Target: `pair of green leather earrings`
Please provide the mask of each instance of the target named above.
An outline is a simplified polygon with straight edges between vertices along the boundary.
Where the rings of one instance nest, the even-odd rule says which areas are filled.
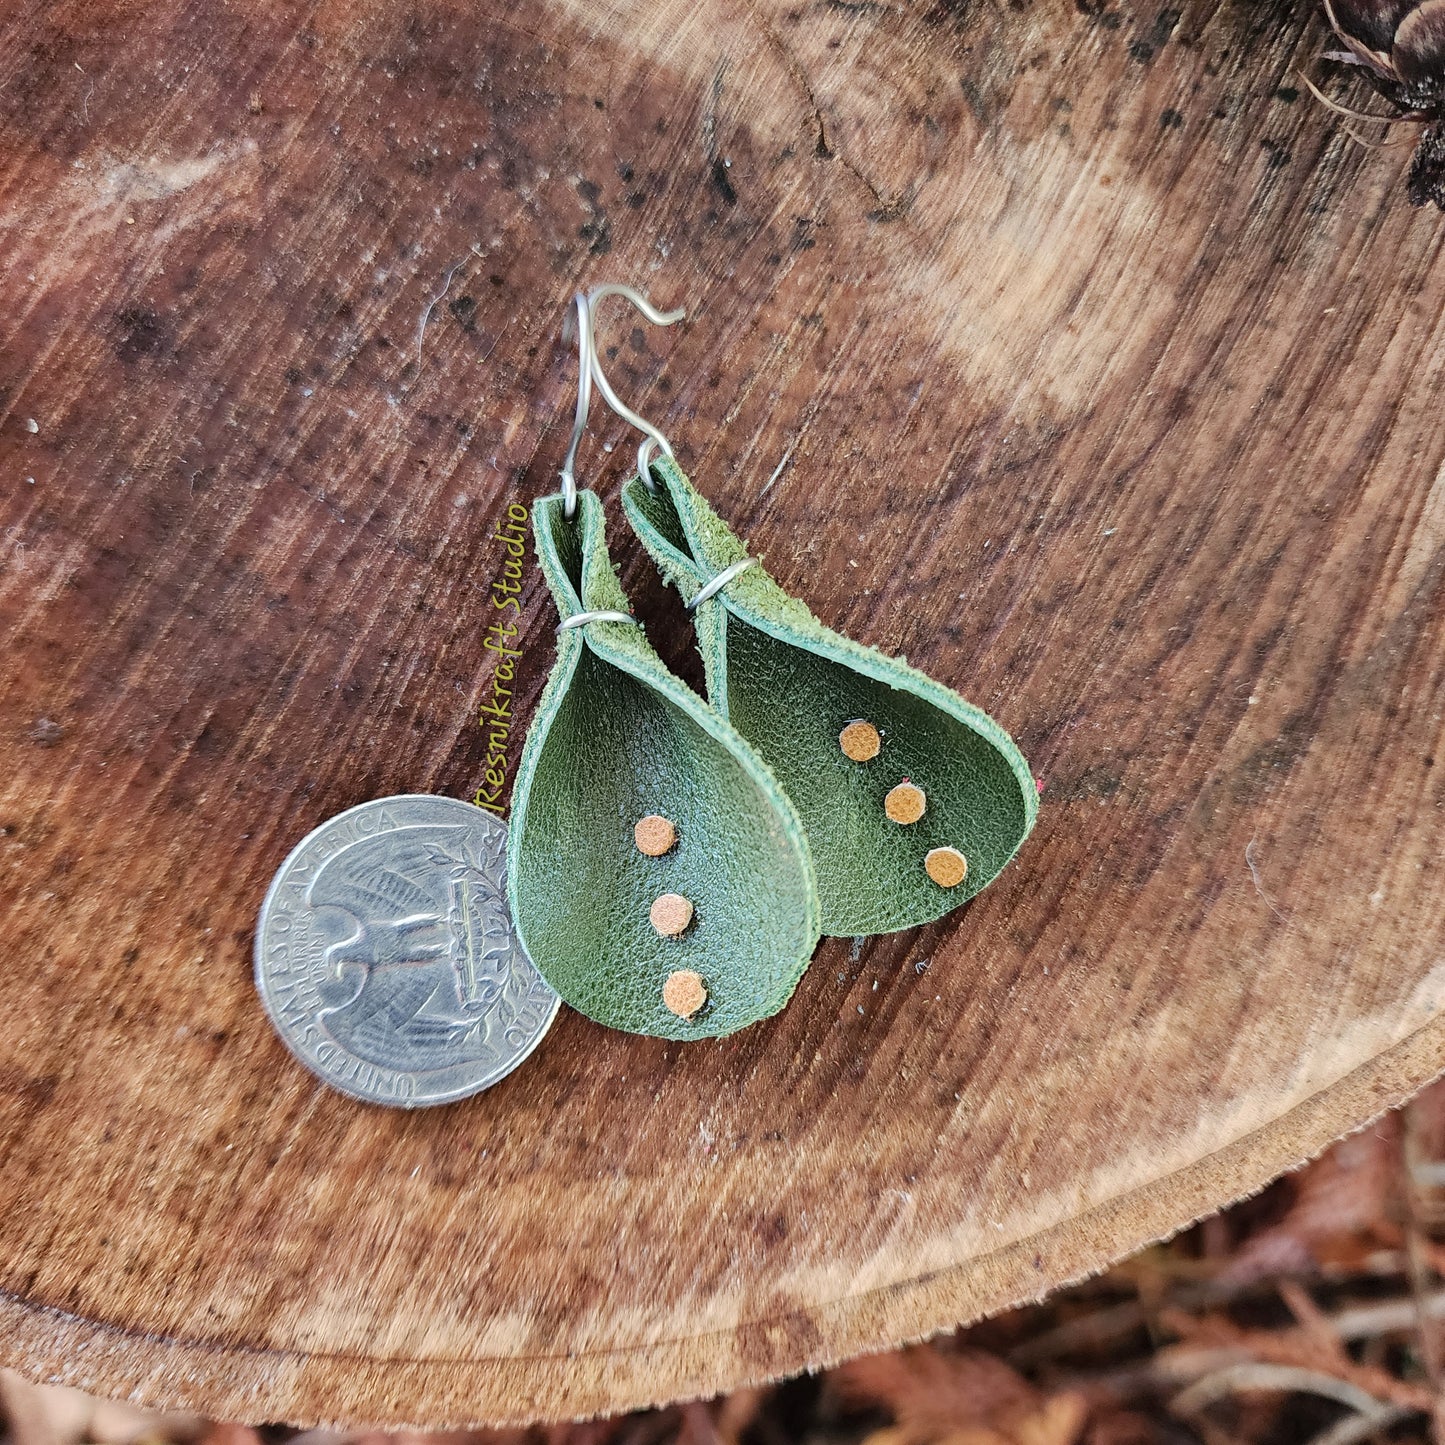
[[[600,367],[591,316],[604,297],[623,296],[659,325],[683,314],[659,312],[633,288],[608,285],[576,298],[581,359],[576,423],[559,493],[536,502],[532,525],[541,569],[561,614],[555,664],[525,744],[514,787],[508,866],[511,914],[536,968],[568,1003],[600,1024],[673,1040],[724,1036],[781,1010],[807,967],[819,937],[882,934],[934,921],[986,887],[1018,850],[1037,816],[1037,786],[1017,746],[987,714],[910,666],[831,631],[770,578],[679,470],[665,436],[619,401]],[[595,383],[616,412],[647,435],[621,502],[630,525],[692,613],[706,674],[706,701],[667,669],[632,616],[606,547],[602,504],[594,492],[577,489],[572,471]]]

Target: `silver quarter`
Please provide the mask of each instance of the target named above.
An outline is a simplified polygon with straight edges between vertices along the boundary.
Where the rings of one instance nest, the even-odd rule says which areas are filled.
[[[487,1088],[515,1069],[542,1040],[561,1001],[532,964],[513,929],[506,893],[507,828],[497,817],[467,802],[431,795],[404,795],[367,802],[332,817],[299,843],[279,869],[261,906],[255,944],[255,982],[272,1023],[291,1052],[331,1086],[366,1102],[411,1107],[451,1102]]]

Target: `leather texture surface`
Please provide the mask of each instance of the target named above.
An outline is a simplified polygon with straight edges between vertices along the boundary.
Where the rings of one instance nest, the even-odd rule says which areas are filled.
[[[509,882],[514,922],[530,957],[567,1003],[601,1024],[631,1032],[682,1040],[726,1035],[774,1013],[788,1001],[809,960],[820,933],[819,906],[806,836],[794,808],[765,765],[726,721],[664,666],[637,625],[596,620],[558,633],[558,656],[527,737],[516,778],[509,842]],[[595,494],[583,490],[574,519],[565,519],[560,495],[540,500],[533,510],[533,530],[542,569],[563,618],[585,611],[630,611],[606,550],[602,507]],[[663,1006],[663,983],[677,969],[694,969],[706,983],[708,1003],[689,1021]],[[660,937],[648,918],[654,899],[677,892],[694,903],[694,922],[678,940]],[[679,841],[665,856],[648,858],[634,846],[636,820],[657,812],[676,824]]]
[[[697,607],[695,617],[710,698],[773,769],[803,818],[818,878],[824,933],[847,936],[889,932],[927,923],[959,906],[986,886],[1015,854],[1036,820],[1038,792],[1027,763],[1007,733],[988,715],[915,668],[831,631],[754,564]],[[635,476],[623,491],[625,514],[666,577],[690,602],[704,585],[748,554],[670,458],[652,464],[653,486]],[[890,822],[883,811],[886,793],[906,778],[924,790],[928,808],[919,822],[905,826]],[[863,764],[846,758],[837,741],[844,725],[855,718],[871,721],[883,736],[879,756]],[[957,848],[969,861],[966,880],[950,890],[935,883],[923,868],[928,851],[940,847]]]

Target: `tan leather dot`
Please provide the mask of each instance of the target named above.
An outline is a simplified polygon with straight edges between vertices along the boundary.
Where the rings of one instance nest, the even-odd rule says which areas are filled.
[[[876,757],[881,749],[881,736],[876,726],[865,720],[854,720],[846,724],[839,735],[839,745],[844,754],[853,761],[866,762]]]
[[[949,847],[940,847],[929,851],[925,859],[925,869],[931,879],[941,887],[952,888],[961,883],[967,875],[968,865],[964,856],[956,849]]]
[[[890,790],[885,799],[884,807],[888,818],[901,825],[915,824],[926,812],[926,797],[922,789],[905,780]]]
[[[642,817],[634,826],[634,838],[637,849],[645,855],[653,857],[662,856],[671,850],[676,843],[678,834],[675,826],[668,818],[655,814]]]
[[[693,970],[679,970],[671,973],[665,982],[663,989],[663,1002],[671,1012],[681,1018],[691,1019],[707,1001],[707,989],[701,976]]]
[[[680,894],[669,893],[659,896],[650,907],[650,921],[655,930],[661,935],[667,937],[678,937],[686,931],[693,919],[694,910],[691,901]]]

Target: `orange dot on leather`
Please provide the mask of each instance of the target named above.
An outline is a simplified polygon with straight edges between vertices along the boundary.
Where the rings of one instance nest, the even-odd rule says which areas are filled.
[[[651,814],[640,819],[634,826],[634,838],[637,849],[645,855],[655,857],[665,855],[676,843],[678,834],[675,825],[663,815]]]
[[[907,780],[895,786],[886,796],[884,806],[887,817],[899,825],[911,825],[921,818],[926,810],[926,796],[922,790]]]
[[[929,877],[941,887],[952,888],[961,883],[967,875],[968,865],[964,856],[957,850],[950,847],[941,847],[930,850],[925,858],[925,869]]]
[[[876,725],[862,719],[851,721],[844,726],[839,736],[839,745],[844,754],[853,761],[864,762],[876,758],[881,748],[881,737]]]
[[[663,985],[663,1003],[673,1014],[688,1020],[701,1009],[708,997],[705,983],[699,974],[691,970],[679,970],[671,973]]]
[[[693,905],[686,897],[675,893],[666,893],[656,899],[650,907],[650,921],[655,930],[662,936],[675,938],[684,933],[692,921],[694,912]]]

